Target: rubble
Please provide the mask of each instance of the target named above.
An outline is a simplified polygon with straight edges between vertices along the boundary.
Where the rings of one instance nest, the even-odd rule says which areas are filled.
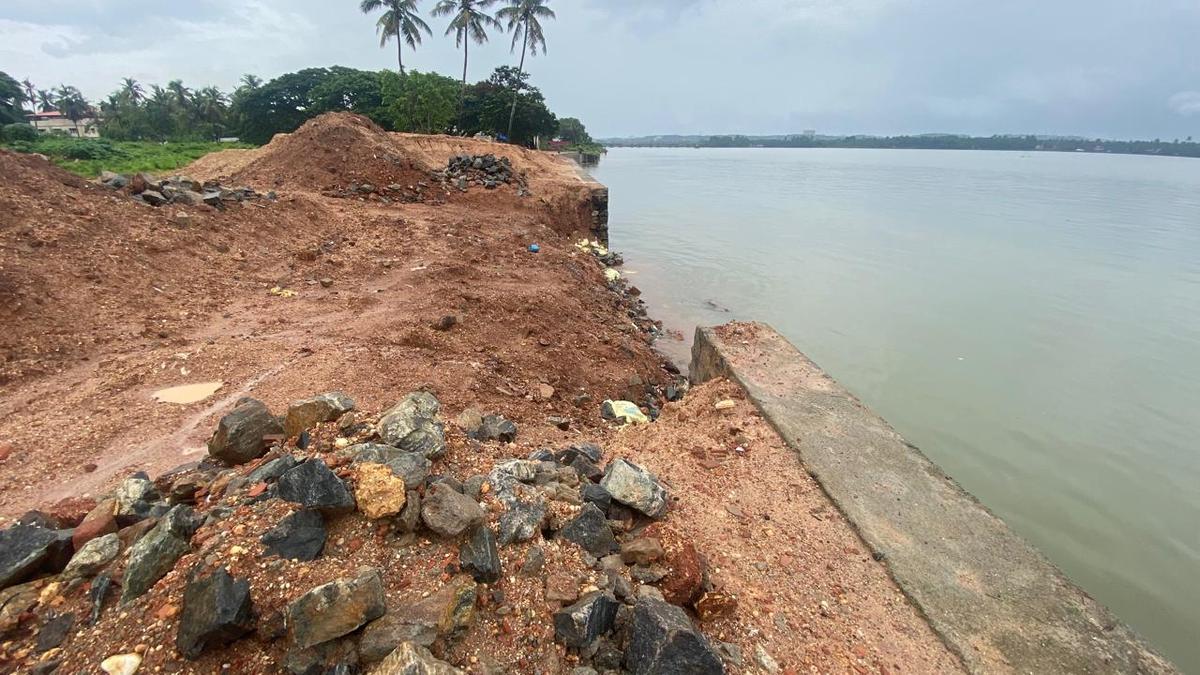
[[[254,631],[249,582],[231,577],[225,569],[220,568],[208,576],[190,581],[183,595],[182,612],[175,646],[181,655],[189,659],[195,659],[208,649],[220,647]]]
[[[293,602],[287,609],[287,622],[291,642],[299,649],[305,649],[340,637],[383,615],[387,609],[379,570],[369,569],[360,573],[357,577],[337,580],[314,588]]]
[[[510,159],[504,156],[498,157],[492,154],[474,155],[461,154],[451,157],[445,169],[435,174],[445,182],[461,191],[466,191],[471,186],[479,186],[489,189],[495,189],[502,185],[513,183],[517,185],[519,194],[527,194],[527,184],[525,176],[514,171]]]
[[[154,206],[173,204],[197,206],[205,205],[219,209],[227,208],[229,204],[266,199],[274,201],[274,192],[263,195],[248,187],[229,188],[216,181],[197,181],[185,176],[173,176],[160,180],[143,173],[129,175],[103,172],[96,182],[112,189],[125,191],[135,200]]]

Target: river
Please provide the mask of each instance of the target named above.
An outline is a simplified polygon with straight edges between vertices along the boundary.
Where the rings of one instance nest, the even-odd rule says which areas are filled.
[[[1200,160],[1091,154],[815,149],[613,149],[590,173],[611,188],[611,244],[625,255],[628,278],[641,289],[652,314],[690,338],[695,325],[745,319],[768,321],[1064,570],[1187,672],[1200,672]],[[688,344],[664,339],[664,350],[682,356]]]

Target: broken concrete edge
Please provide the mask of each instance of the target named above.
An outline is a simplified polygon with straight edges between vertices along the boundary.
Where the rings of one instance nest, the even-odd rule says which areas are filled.
[[[724,340],[716,327],[697,327],[690,370],[693,384],[723,377],[739,384],[800,460],[938,636],[972,672],[1085,672],[1178,673],[1177,669],[1106,608],[1073,583],[1058,568],[934,464],[924,454],[766,323],[727,324],[722,330],[741,330],[738,340]]]

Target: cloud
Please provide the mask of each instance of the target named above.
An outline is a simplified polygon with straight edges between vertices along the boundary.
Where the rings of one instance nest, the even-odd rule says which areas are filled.
[[[1168,104],[1172,111],[1179,115],[1185,116],[1200,115],[1200,91],[1182,91],[1175,94],[1169,99]]]

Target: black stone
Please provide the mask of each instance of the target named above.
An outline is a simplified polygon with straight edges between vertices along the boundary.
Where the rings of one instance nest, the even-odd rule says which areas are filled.
[[[251,632],[254,628],[249,587],[249,581],[234,578],[222,567],[215,572],[199,580],[191,580],[184,592],[182,610],[176,641],[176,647],[180,654],[189,659],[196,659],[207,649],[225,645]]]
[[[243,464],[262,456],[266,450],[263,440],[266,435],[282,435],[284,431],[281,423],[269,410],[263,402],[252,399],[244,399],[234,409],[220,420],[218,428],[208,443],[208,451],[211,456],[229,465]]]
[[[555,612],[553,619],[556,639],[569,648],[580,649],[586,647],[611,629],[615,620],[619,603],[609,591],[591,593],[572,605]]]
[[[582,479],[583,478],[591,482],[598,482],[603,476],[603,472],[598,465],[591,461],[583,455],[579,455],[570,462],[569,466],[575,469]]]
[[[52,618],[43,625],[37,636],[36,648],[38,652],[45,652],[58,647],[63,643],[74,625],[76,616],[72,613],[66,613]]]
[[[285,517],[273,528],[260,537],[268,553],[292,560],[309,561],[316,559],[322,552],[327,536],[324,519],[320,512],[312,510],[300,510]]]
[[[578,545],[596,557],[600,557],[616,551],[619,547],[605,516],[595,504],[587,503],[583,507],[579,515],[564,526],[560,533],[562,537]]]
[[[491,529],[485,524],[477,524],[469,530],[466,540],[460,548],[459,559],[461,568],[466,572],[470,573],[476,582],[483,583],[493,583],[500,579],[501,573],[501,562],[498,555],[496,538]]]
[[[658,599],[642,596],[635,605],[628,647],[625,652],[625,666],[634,675],[720,675],[725,672],[722,660],[709,642],[696,628],[682,609]]]
[[[501,516],[499,522],[499,544],[505,545],[520,541],[526,541],[532,539],[541,529],[542,524],[546,516],[546,507],[544,503],[539,501],[530,503],[515,501]]]
[[[517,434],[517,428],[514,423],[499,415],[485,415],[480,425],[468,432],[468,436],[476,440],[482,441],[497,440],[504,443],[513,443]]]
[[[580,495],[582,500],[586,503],[590,503],[594,504],[602,511],[607,513],[612,504],[612,496],[601,486],[594,483],[584,483],[580,489]]]
[[[603,455],[603,451],[601,447],[593,443],[586,443],[570,446],[559,451],[556,455],[556,460],[565,465],[570,465],[576,458],[581,456],[594,463],[601,462]]]
[[[61,547],[61,539],[57,531],[30,525],[15,525],[0,531],[0,589],[15,585],[30,578],[50,565]]]
[[[105,600],[112,585],[112,580],[109,573],[103,572],[93,580],[89,592],[89,598],[92,604],[92,610],[89,622],[93,625],[97,622]]]
[[[317,459],[304,462],[283,474],[278,481],[279,498],[300,504],[306,508],[316,509],[327,515],[345,513],[355,510],[355,502],[345,483],[328,468],[323,461]]]
[[[296,466],[299,462],[291,455],[285,455],[267,462],[254,470],[247,477],[248,483],[255,484],[262,482],[270,482],[278,480],[285,473]]]

